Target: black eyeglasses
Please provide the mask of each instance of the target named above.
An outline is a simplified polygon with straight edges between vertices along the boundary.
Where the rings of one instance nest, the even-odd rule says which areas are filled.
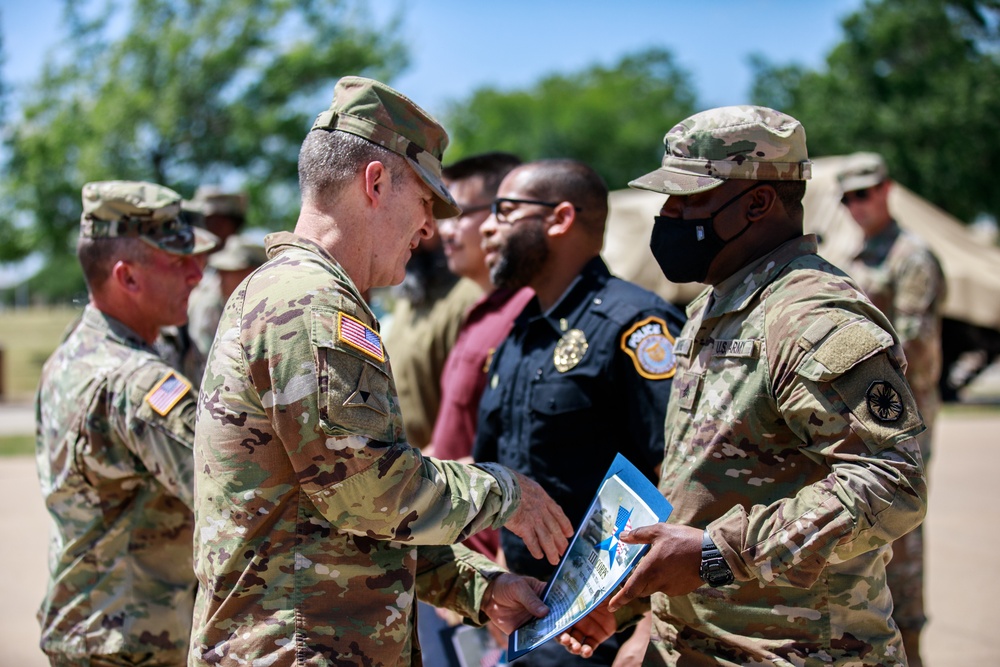
[[[536,200],[505,198],[497,198],[493,202],[490,208],[491,212],[500,223],[511,224],[517,220],[512,221],[507,217],[516,210],[516,206],[510,207],[504,207],[504,204],[511,204],[516,205],[520,204],[537,205],[555,208],[564,202],[548,202]],[[574,210],[578,212],[583,211],[580,207],[573,205]]]

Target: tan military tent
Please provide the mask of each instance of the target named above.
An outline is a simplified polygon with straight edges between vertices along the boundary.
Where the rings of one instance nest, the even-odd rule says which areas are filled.
[[[899,184],[895,184],[890,195],[890,208],[901,225],[925,239],[941,262],[949,286],[943,314],[947,317],[983,327],[1000,330],[1000,248],[982,245],[959,221]],[[677,285],[664,278],[648,248],[652,224],[665,198],[660,194],[630,189],[611,192],[610,215],[603,254],[613,273],[642,285],[675,303],[685,304],[702,289],[702,285]],[[839,200],[840,194],[835,175],[843,157],[816,158],[804,201],[806,231],[821,236],[820,253],[835,264],[844,265],[861,242],[860,232]]]

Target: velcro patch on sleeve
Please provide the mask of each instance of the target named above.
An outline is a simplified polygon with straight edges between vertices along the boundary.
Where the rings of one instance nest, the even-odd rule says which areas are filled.
[[[807,354],[796,370],[799,375],[814,380],[829,380],[839,376],[862,361],[873,356],[881,351],[892,347],[894,342],[891,334],[869,320],[859,319],[833,330],[811,353]]]
[[[191,389],[191,384],[187,380],[170,370],[157,383],[144,398],[154,411],[162,416],[167,416],[173,408]]]
[[[637,322],[622,334],[620,347],[630,356],[638,373],[648,379],[659,380],[668,379],[674,376],[676,369],[676,357],[674,351],[674,339],[670,334],[665,321],[659,317],[651,316]]]
[[[385,354],[383,344],[379,334],[359,320],[342,312],[337,312],[337,334],[338,340],[381,362],[385,362]]]

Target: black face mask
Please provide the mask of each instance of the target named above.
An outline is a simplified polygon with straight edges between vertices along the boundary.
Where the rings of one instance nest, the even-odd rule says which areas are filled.
[[[678,283],[703,282],[707,275],[709,267],[714,259],[725,246],[737,239],[750,228],[749,222],[731,238],[722,240],[714,230],[714,219],[727,207],[745,194],[759,186],[755,185],[731,198],[714,211],[708,218],[686,219],[664,216],[655,216],[650,243],[651,251],[668,280]]]

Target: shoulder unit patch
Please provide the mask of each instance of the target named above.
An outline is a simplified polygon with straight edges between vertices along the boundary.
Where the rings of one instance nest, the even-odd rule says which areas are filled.
[[[186,380],[172,371],[168,371],[145,397],[145,400],[155,412],[162,416],[167,416],[172,409],[190,390],[192,385]]]
[[[664,320],[658,317],[651,316],[636,323],[623,333],[620,343],[621,348],[631,357],[638,373],[648,379],[659,380],[668,379],[674,376],[676,369],[676,357],[674,351],[674,339],[670,334]]]

